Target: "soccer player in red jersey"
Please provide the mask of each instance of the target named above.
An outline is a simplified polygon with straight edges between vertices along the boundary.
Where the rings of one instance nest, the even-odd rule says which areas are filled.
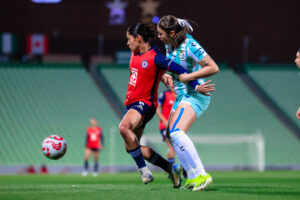
[[[98,124],[97,120],[95,118],[91,118],[90,121],[90,125],[87,129],[85,153],[84,154],[84,170],[82,173],[83,176],[86,176],[88,173],[88,161],[91,155],[92,153],[94,157],[94,169],[93,176],[97,176],[98,174],[98,164],[99,150],[103,149],[103,134],[102,129]]]
[[[159,124],[159,129],[162,136],[164,142],[167,144],[168,148],[167,158],[170,163],[175,163],[175,152],[172,146],[166,137],[166,128],[168,123],[169,115],[176,98],[176,94],[174,90],[174,88],[172,88],[162,92],[159,96],[158,101],[158,107],[156,111],[156,113],[159,119],[160,119]]]
[[[299,69],[300,67],[300,48],[297,52],[295,62]],[[300,107],[299,107],[296,113],[296,116],[299,120],[300,118]]]
[[[188,71],[169,59],[168,59],[158,51],[157,47],[151,47],[149,43],[149,39],[153,38],[155,31],[148,26],[141,23],[136,24],[136,25],[129,27],[126,34],[127,40],[127,44],[132,52],[130,63],[130,77],[126,99],[124,103],[126,107],[125,114],[119,125],[120,133],[124,140],[126,149],[135,161],[141,176],[142,180],[145,184],[154,181],[150,171],[147,166],[144,159],[166,171],[171,176],[175,188],[180,186],[179,179],[176,177],[177,173],[172,173],[174,168],[172,164],[167,161],[152,149],[146,146],[140,146],[139,142],[146,124],[150,121],[156,112],[157,104],[157,91],[160,80],[164,79],[163,75],[166,69],[181,75]],[[206,93],[214,90],[214,87],[206,84],[199,85],[196,81],[188,82],[192,88],[199,92]]]

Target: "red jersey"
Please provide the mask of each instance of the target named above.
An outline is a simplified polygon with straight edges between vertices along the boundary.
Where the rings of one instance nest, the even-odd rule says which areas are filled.
[[[91,127],[88,127],[87,130],[87,142],[86,146],[89,148],[97,148],[97,149],[101,148],[102,129],[99,126],[95,128]]]
[[[126,106],[136,102],[141,101],[145,103],[150,106],[154,106],[157,107],[157,96],[158,96],[157,92],[159,83],[163,74],[165,70],[163,68],[159,67],[157,63],[162,62],[161,59],[162,55],[157,57],[157,55],[161,55],[156,47],[154,47],[142,54],[136,54],[132,53],[130,63],[130,79],[128,84],[128,88],[125,101],[124,103]]]
[[[161,105],[162,109],[161,111],[163,116],[168,120],[169,116],[170,113],[173,105],[176,99],[176,95],[170,90],[165,90],[167,91],[162,92],[159,97],[158,102],[159,105]],[[166,127],[160,119],[159,125],[159,129],[161,130],[166,129]]]

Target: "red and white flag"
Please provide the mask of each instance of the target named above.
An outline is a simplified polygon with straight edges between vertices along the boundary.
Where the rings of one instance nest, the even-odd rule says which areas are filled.
[[[49,48],[48,41],[48,36],[41,34],[30,34],[32,35],[27,35],[27,52],[28,54],[41,55],[48,53]]]

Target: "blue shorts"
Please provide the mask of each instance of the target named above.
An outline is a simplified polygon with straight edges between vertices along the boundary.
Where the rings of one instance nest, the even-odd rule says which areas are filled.
[[[198,119],[208,107],[210,103],[210,96],[205,96],[200,94],[198,95],[192,95],[184,94],[182,95],[177,95],[176,99],[173,105],[172,110],[174,112],[180,103],[185,103],[190,105],[193,109]]]
[[[99,152],[100,149],[98,148],[92,148],[86,147],[89,149],[93,152]]]
[[[150,106],[145,103],[141,101],[140,101],[133,103],[125,107],[125,111],[124,115],[131,109],[135,109],[137,111],[141,114],[143,120],[143,124],[142,124],[141,128],[145,128],[146,124],[152,119],[156,112],[156,108],[154,106]]]

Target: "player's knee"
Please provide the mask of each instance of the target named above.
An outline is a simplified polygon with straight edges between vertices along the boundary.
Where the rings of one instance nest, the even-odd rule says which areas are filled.
[[[129,126],[124,123],[120,123],[119,126],[119,130],[122,135],[126,134],[127,132],[128,134]]]

